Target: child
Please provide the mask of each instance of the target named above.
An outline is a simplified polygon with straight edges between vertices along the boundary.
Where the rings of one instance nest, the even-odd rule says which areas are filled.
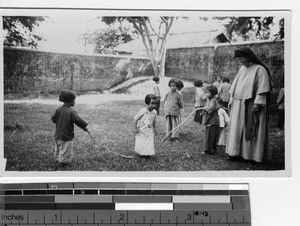
[[[228,105],[230,97],[229,91],[231,87],[230,81],[228,77],[224,77],[222,81],[222,83],[219,88],[218,91],[218,97],[221,99],[220,104],[221,105],[225,108],[228,109]]]
[[[158,77],[154,77],[153,80],[155,83],[155,85],[153,89],[153,94],[156,96],[157,100],[157,106],[155,110],[157,111],[157,115],[159,115],[159,111],[160,105],[161,96],[160,92],[159,85],[160,78]]]
[[[219,125],[219,118],[218,113],[219,105],[215,97],[217,95],[218,91],[216,87],[212,85],[209,85],[205,87],[205,94],[207,101],[205,106],[197,109],[201,110],[199,111],[204,111],[203,121],[203,125],[205,125],[204,138],[204,152],[207,154],[212,154],[216,151],[218,139]]]
[[[195,89],[196,87],[195,94],[195,108],[205,107],[205,93],[203,88],[203,84],[202,80],[196,80],[194,83]],[[201,124],[202,122],[202,116],[201,111],[196,111],[195,114],[194,121]]]
[[[221,107],[218,109],[219,123],[219,132],[218,145],[221,146],[225,146],[226,144],[226,136],[225,136],[227,124],[228,124],[230,119],[226,111],[223,107]]]
[[[183,84],[182,80],[177,80],[175,81],[176,87],[176,88],[178,92],[181,96],[182,102],[183,102],[183,94],[184,82]],[[181,123],[181,116],[182,116],[184,112],[184,108],[182,107],[181,111],[180,109],[179,123]],[[183,105],[183,103],[181,104]]]
[[[59,96],[59,101],[65,103],[55,111],[51,118],[56,125],[55,138],[55,143],[56,143],[54,156],[60,167],[64,168],[71,163],[73,156],[73,149],[74,127],[74,123],[85,131],[87,131],[87,123],[82,119],[78,115],[76,111],[71,108],[75,105],[75,100],[76,96],[74,92],[69,90],[62,90]]]
[[[278,105],[278,128],[282,130],[284,129],[285,114],[284,105],[284,81],[282,81],[281,86],[281,88],[278,96],[276,102]]]
[[[171,142],[172,141],[178,140],[179,134],[179,130],[177,129],[173,131],[172,130],[176,127],[178,126],[180,118],[181,110],[182,108],[183,110],[183,102],[182,97],[177,90],[176,83],[175,79],[171,79],[168,84],[169,88],[170,86],[170,91],[165,95],[164,102],[165,111],[166,119],[166,133],[169,137]]]
[[[157,107],[157,103],[158,101],[155,95],[151,94],[147,94],[145,98],[145,103],[147,106],[141,109],[134,118],[134,122],[135,144],[135,150],[139,155],[141,157],[148,159],[151,157],[149,156],[155,155],[154,142],[154,134],[156,134],[155,124],[157,113],[155,109]]]
[[[216,75],[215,82],[213,84],[218,90],[219,88],[222,83],[222,77],[218,75],[217,77]]]

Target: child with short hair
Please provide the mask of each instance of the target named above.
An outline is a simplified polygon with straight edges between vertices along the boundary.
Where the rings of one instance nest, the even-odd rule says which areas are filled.
[[[216,151],[218,139],[219,127],[220,122],[219,121],[218,111],[219,107],[218,101],[216,100],[216,96],[218,92],[217,88],[213,85],[209,85],[205,87],[205,94],[207,101],[205,106],[197,109],[201,110],[199,111],[204,111],[203,121],[203,125],[205,125],[204,138],[204,153],[209,154],[214,154]]]
[[[143,108],[139,110],[139,112],[135,115],[134,120],[135,147],[135,152],[141,157],[148,159],[152,156],[155,155],[154,140],[154,136],[157,132],[156,131],[156,119],[157,113],[155,109],[157,105],[158,100],[154,94],[150,94],[146,95],[145,100],[146,107]]]
[[[157,115],[159,115],[160,103],[161,97],[159,85],[160,79],[158,76],[154,76],[156,77],[153,77],[153,81],[155,82],[155,86],[153,88],[153,94],[156,96],[157,100],[157,106],[155,110],[157,111]]]
[[[224,77],[222,81],[222,83],[219,88],[218,91],[218,96],[220,99],[220,103],[219,101],[220,105],[221,105],[227,109],[228,109],[228,105],[230,98],[229,89],[230,91],[231,86],[230,81],[228,77]]]
[[[197,80],[194,82],[195,92],[195,109],[206,106],[205,105],[205,98],[206,100],[205,93],[203,87],[203,81],[201,80]],[[194,121],[201,124],[202,122],[202,116],[201,111],[197,111],[195,112]]]
[[[218,74],[215,78],[215,82],[213,84],[218,90],[219,88],[222,83],[222,77],[219,75]]]
[[[74,124],[81,128],[85,131],[87,131],[87,124],[84,120],[80,118],[77,112],[72,108],[75,104],[76,95],[73,91],[67,90],[62,90],[59,96],[59,101],[65,103],[60,107],[58,108],[52,116],[51,119],[56,125],[55,138],[55,151],[54,156],[56,161],[60,164],[59,166],[64,168],[71,163],[73,156],[73,148],[74,128]]]
[[[176,80],[175,82],[177,91],[178,91],[181,96],[182,102],[182,106],[184,106],[183,103],[183,94],[184,84],[182,80]],[[181,123],[181,118],[184,112],[184,107],[182,107],[181,111],[180,109],[179,123]]]
[[[225,109],[221,106],[220,107],[218,110],[219,122],[219,132],[218,145],[221,146],[225,146],[226,144],[226,129],[228,124],[230,120],[230,119]]]
[[[180,121],[181,109],[183,109],[183,104],[182,95],[180,95],[177,89],[176,84],[176,80],[174,79],[170,79],[168,86],[170,87],[170,91],[166,93],[164,100],[164,104],[166,119],[166,133],[169,137],[171,142],[172,141],[178,140],[179,134],[179,129],[173,129],[175,128],[179,125]]]

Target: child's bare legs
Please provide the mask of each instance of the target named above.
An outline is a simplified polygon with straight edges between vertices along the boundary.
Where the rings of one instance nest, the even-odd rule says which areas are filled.
[[[56,140],[55,150],[54,155],[55,159],[60,165],[64,167],[70,164],[72,160],[73,154],[73,141],[68,141]]]
[[[173,129],[178,126],[180,118],[176,116],[166,116],[166,134],[170,134],[167,136],[171,139],[169,140],[174,140],[178,139],[179,135],[179,128],[175,129],[177,130],[172,131]],[[171,130],[172,132],[170,133]]]

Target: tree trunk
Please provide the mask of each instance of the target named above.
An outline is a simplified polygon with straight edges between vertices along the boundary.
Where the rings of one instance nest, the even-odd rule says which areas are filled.
[[[164,51],[160,62],[159,65],[159,75],[160,77],[164,77],[165,75],[165,67],[166,53],[166,49],[162,50]]]

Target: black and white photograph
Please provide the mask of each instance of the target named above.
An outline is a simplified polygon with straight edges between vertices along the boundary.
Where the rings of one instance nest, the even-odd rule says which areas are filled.
[[[207,172],[220,173],[227,172],[234,176],[242,172],[246,175],[289,175],[290,162],[289,127],[285,111],[289,111],[290,61],[290,11],[245,11],[115,10],[85,9],[6,9],[1,12],[3,55],[1,62],[3,70],[3,115],[4,133],[3,156],[6,161],[5,172],[112,172],[132,172],[177,173],[181,172],[202,175]]]

